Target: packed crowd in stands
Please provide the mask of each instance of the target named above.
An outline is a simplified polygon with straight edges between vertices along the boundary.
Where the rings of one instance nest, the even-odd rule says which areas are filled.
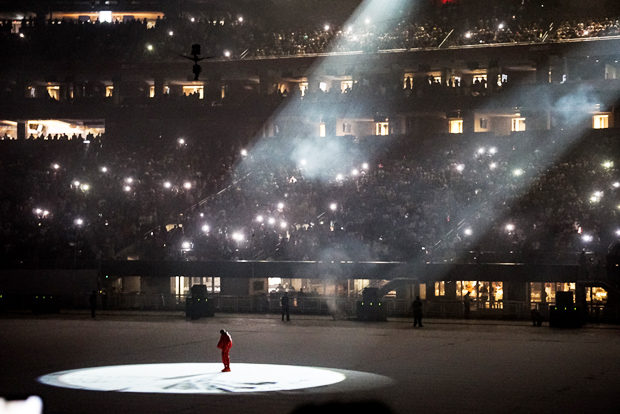
[[[429,48],[485,44],[549,42],[619,35],[620,22],[614,17],[544,22],[515,15],[507,14],[474,22],[466,20],[449,19],[444,16],[410,16],[398,21],[374,22],[367,20],[355,26],[344,22],[332,22],[320,27],[307,27],[302,23],[293,28],[267,28],[247,17],[229,15],[216,18],[157,19],[154,23],[143,20],[130,20],[111,23],[95,21],[61,20],[36,21],[32,19],[24,19],[18,33],[13,33],[11,20],[0,23],[0,43],[6,56],[67,63],[79,60],[93,66],[99,63],[178,60],[181,54],[188,55],[192,44],[202,44],[202,56],[231,59],[291,56],[330,52],[374,52],[380,50]]]
[[[180,140],[170,137],[154,145],[134,146],[100,137],[89,137],[90,144],[78,139],[40,140],[0,140],[0,246],[0,262],[9,267],[51,267],[94,266],[98,260],[116,260],[131,257],[154,260],[332,260],[442,262],[505,260],[574,263],[583,249],[601,254],[618,236],[617,217],[620,200],[620,174],[614,162],[620,154],[610,137],[587,139],[567,154],[564,147],[534,133],[475,142],[461,139],[433,139],[414,147],[398,139],[379,152],[370,142],[339,141],[334,148],[359,155],[338,157],[335,163],[320,164],[316,155],[301,159],[299,145],[315,142],[311,138],[272,137],[251,149],[229,139]]]
[[[105,137],[90,137],[86,140],[60,136],[56,139],[0,140],[0,174],[3,184],[0,194],[1,260],[5,266],[30,267],[66,267],[70,264],[80,266],[93,263],[99,259],[115,259],[118,251],[140,238],[143,232],[161,222],[178,222],[177,215],[200,199],[220,188],[230,174],[231,154],[238,152],[238,147],[216,139],[193,143],[191,148],[176,141],[170,145],[136,147],[132,145],[110,144]]]

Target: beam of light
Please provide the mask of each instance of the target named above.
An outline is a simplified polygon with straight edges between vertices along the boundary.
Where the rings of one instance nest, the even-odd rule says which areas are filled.
[[[393,383],[391,379],[379,375],[354,371],[302,366],[235,363],[231,363],[231,372],[221,373],[221,363],[179,363],[157,364],[123,365],[88,368],[57,372],[38,377],[40,383],[52,386],[74,389],[92,391],[187,394],[242,394],[309,389],[314,392],[333,391],[336,385],[343,382],[343,387],[338,389],[356,390],[387,386]]]
[[[538,134],[545,138],[537,140],[543,144],[534,152],[531,148],[515,151],[512,158],[517,160],[520,166],[533,165],[538,168],[513,168],[513,175],[520,179],[513,181],[511,186],[497,187],[493,192],[482,197],[461,212],[460,216],[467,219],[474,216],[477,212],[485,211],[485,222],[477,224],[477,231],[472,242],[475,243],[491,230],[494,222],[502,218],[502,213],[509,205],[505,201],[512,198],[512,203],[518,203],[518,198],[513,195],[527,190],[539,177],[539,171],[545,171],[567,152],[586,134],[591,130],[591,116],[592,108],[596,108],[598,104],[605,106],[612,103],[601,98],[590,86],[582,85],[559,97],[554,97],[544,92],[538,92],[527,95],[519,96],[520,92],[497,98],[485,108],[479,108],[481,112],[492,110],[500,103],[499,107],[508,107],[506,103],[516,98],[520,99],[524,107],[547,108],[557,117],[559,127],[551,130],[533,131],[533,134]],[[590,202],[595,203],[599,202],[602,196],[602,192],[597,192],[590,197]],[[601,165],[605,168],[613,167],[612,161],[604,161]],[[498,166],[494,162],[490,167],[494,169]],[[505,227],[508,232],[514,231]]]
[[[276,110],[269,122],[275,125],[287,125],[286,119],[303,119],[308,120],[307,124],[290,133],[286,132],[290,139],[279,141],[268,138],[263,139],[262,133],[255,136],[252,145],[251,156],[244,159],[238,159],[236,169],[241,169],[243,174],[254,170],[255,163],[268,162],[275,167],[293,162],[304,167],[303,174],[305,179],[318,180],[327,183],[333,180],[333,170],[350,171],[362,160],[369,158],[369,154],[364,154],[359,147],[344,139],[334,139],[328,135],[336,135],[336,130],[328,131],[327,137],[319,137],[318,128],[316,132],[309,124],[317,124],[339,112],[333,106],[338,104],[315,102],[296,98],[289,99]],[[407,16],[414,7],[413,2],[405,0],[364,0],[342,27],[361,27],[367,30],[369,25],[376,29],[377,33],[396,27],[403,16]],[[326,58],[317,59],[313,65],[304,75],[307,79],[308,88],[311,93],[319,93],[319,79],[339,64],[341,57],[328,54],[337,51],[348,45],[348,36],[343,35],[329,45]],[[377,59],[377,63],[382,59],[381,55],[363,53],[353,59],[364,65],[369,59]],[[358,112],[367,106],[363,99],[352,102],[349,106],[349,111]],[[289,156],[281,157],[274,156],[283,153]],[[308,160],[312,161],[305,164],[299,160]]]

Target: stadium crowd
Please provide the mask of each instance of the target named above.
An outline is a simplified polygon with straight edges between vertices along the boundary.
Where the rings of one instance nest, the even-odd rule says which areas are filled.
[[[618,237],[616,225],[619,205],[620,176],[614,162],[618,154],[612,139],[588,139],[568,153],[538,134],[523,134],[478,141],[441,137],[413,146],[396,138],[388,151],[373,149],[371,142],[338,141],[341,148],[357,147],[356,156],[339,158],[337,163],[318,166],[316,155],[300,160],[298,146],[316,139],[274,136],[252,150],[228,138],[185,141],[163,138],[155,145],[135,146],[101,137],[49,140],[0,140],[0,176],[4,184],[0,189],[0,261],[4,266],[35,267],[91,266],[99,260],[125,259],[131,256],[156,260],[226,260],[247,259],[286,260],[492,261],[510,254],[513,260],[575,263],[581,250],[602,252]]]
[[[248,17],[227,15],[219,18],[159,19],[153,23],[142,20],[116,21],[112,23],[58,19],[43,21],[26,18],[16,34],[11,21],[0,22],[0,43],[4,52],[10,57],[69,63],[79,60],[95,65],[100,63],[121,62],[125,63],[161,60],[178,60],[181,54],[188,55],[191,44],[202,44],[202,56],[233,59],[304,55],[329,52],[374,52],[380,50],[429,48],[471,45],[509,43],[553,42],[566,40],[619,35],[620,23],[616,17],[589,18],[567,21],[541,21],[507,13],[502,15],[476,21],[451,18],[446,15],[405,17],[398,21],[380,22],[366,21],[355,26],[344,22],[332,22],[315,28],[302,24],[289,28],[268,28]]]

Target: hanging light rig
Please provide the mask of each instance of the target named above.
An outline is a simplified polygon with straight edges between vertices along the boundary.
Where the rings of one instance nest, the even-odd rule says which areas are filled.
[[[193,61],[194,63],[192,71],[194,75],[194,81],[199,81],[199,76],[202,70],[200,65],[197,63],[203,60],[211,58],[212,57],[204,57],[200,58],[199,56],[201,53],[201,48],[199,44],[193,44],[191,47],[191,57],[183,55],[180,56]]]

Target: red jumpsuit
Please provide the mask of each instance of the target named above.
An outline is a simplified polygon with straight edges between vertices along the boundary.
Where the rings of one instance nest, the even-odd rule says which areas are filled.
[[[222,333],[219,341],[216,347],[222,350],[222,361],[225,367],[224,370],[230,370],[230,363],[229,352],[232,347],[232,340],[230,336],[227,332]]]

